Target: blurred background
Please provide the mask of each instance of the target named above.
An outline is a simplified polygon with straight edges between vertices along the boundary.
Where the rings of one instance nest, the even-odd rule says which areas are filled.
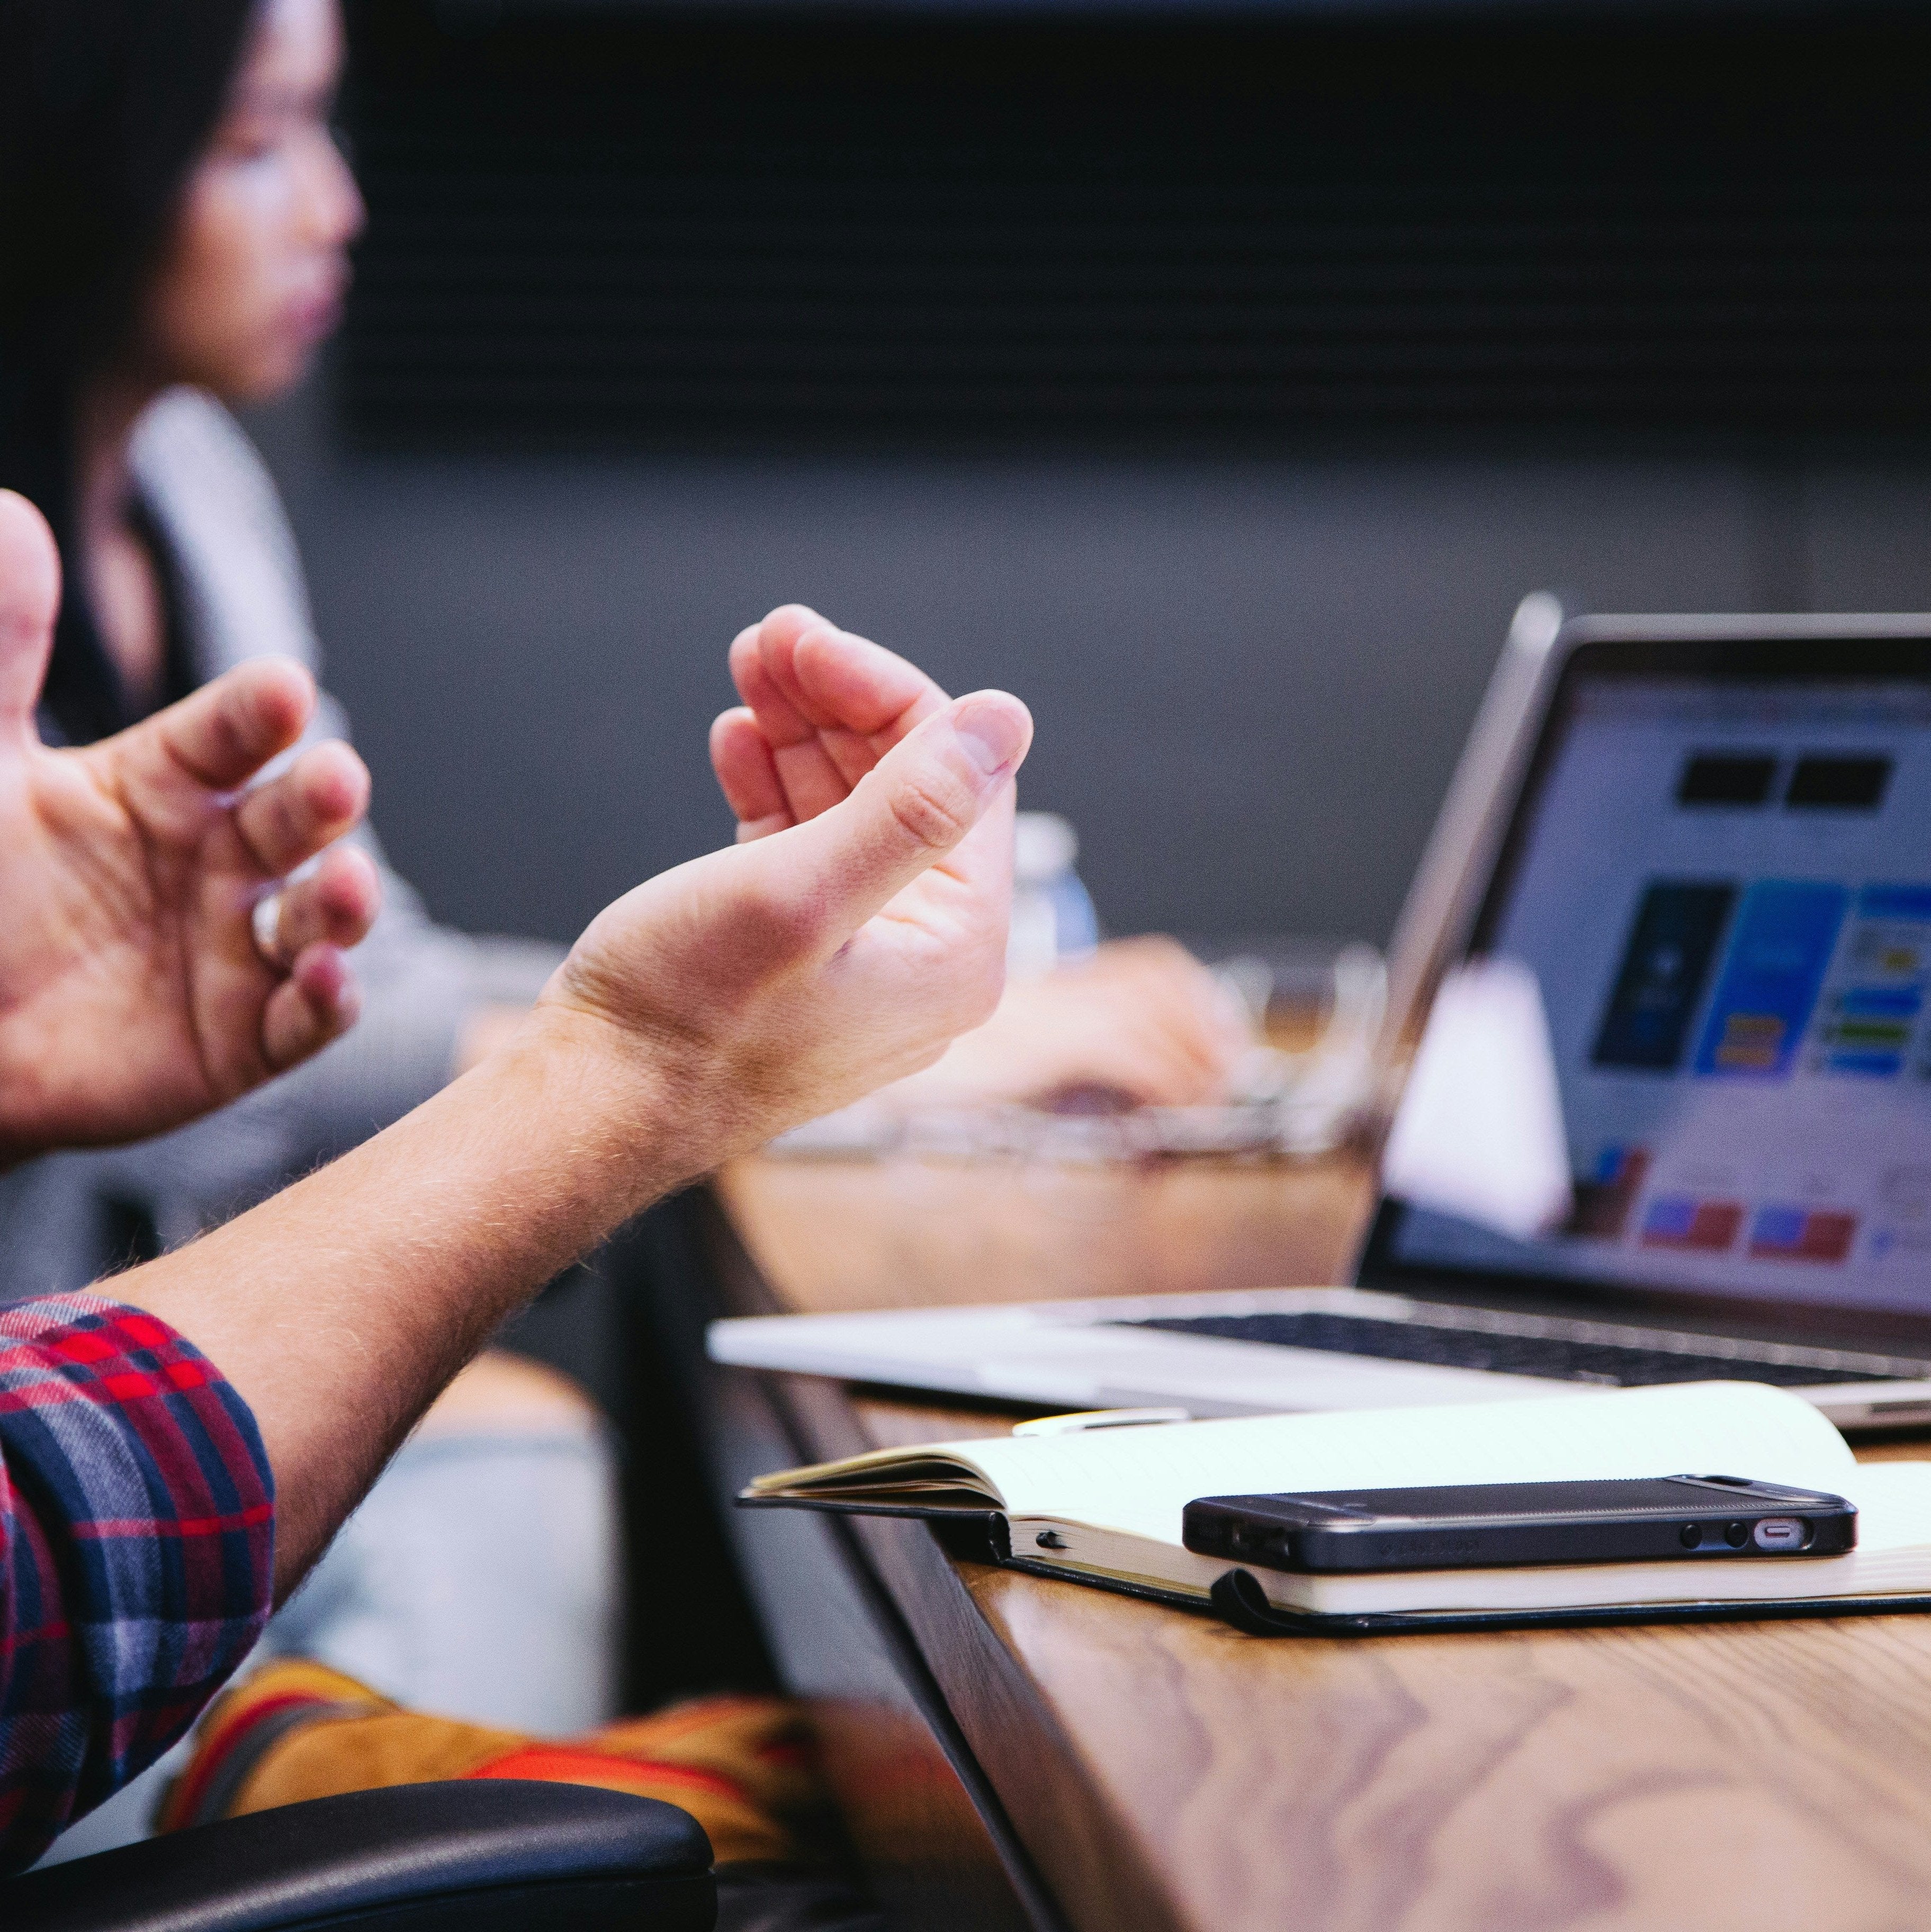
[[[1791,610],[1931,608],[1931,124],[1923,110],[1931,24],[1858,6],[1273,4],[1210,10],[1188,0],[806,7],[787,0],[652,8],[614,0],[358,0],[343,121],[372,211],[345,335],[304,393],[253,421],[303,541],[334,688],[351,708],[394,860],[448,921],[566,940],[611,893],[727,836],[704,753],[734,630],[792,597],[905,651],[955,688],[997,681],[1025,695],[1040,724],[1021,802],[1067,814],[1082,836],[1081,868],[1110,930],[1386,938],[1516,600],[1538,586],[1594,609]]]

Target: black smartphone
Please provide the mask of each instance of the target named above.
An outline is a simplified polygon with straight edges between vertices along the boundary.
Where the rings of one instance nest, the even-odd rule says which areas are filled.
[[[1827,1556],[1850,1550],[1856,1543],[1856,1508],[1843,1497],[1722,1475],[1681,1475],[1654,1479],[1508,1484],[1207,1497],[1186,1505],[1182,1540],[1189,1551],[1257,1567],[1308,1574],[1699,1559]]]

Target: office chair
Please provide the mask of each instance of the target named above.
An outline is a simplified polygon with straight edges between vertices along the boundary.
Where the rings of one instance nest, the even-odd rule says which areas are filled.
[[[716,1908],[710,1844],[695,1820],[670,1804],[600,1789],[557,1784],[482,1780],[394,1786],[286,1805],[82,1858],[0,1884],[0,1924],[8,1932],[712,1932]]]

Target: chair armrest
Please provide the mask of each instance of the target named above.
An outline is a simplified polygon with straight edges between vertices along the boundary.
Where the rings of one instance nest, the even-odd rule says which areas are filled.
[[[0,1886],[0,1923],[10,1932],[313,1932],[352,1924],[353,1932],[525,1932],[538,1924],[560,1932],[711,1932],[716,1906],[710,1845],[697,1821],[670,1804],[599,1789],[559,1784],[485,1780],[391,1786],[268,1810],[77,1859]]]

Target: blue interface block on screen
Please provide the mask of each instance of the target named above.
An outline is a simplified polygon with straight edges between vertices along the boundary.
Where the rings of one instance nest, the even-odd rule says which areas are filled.
[[[1751,886],[1744,897],[1696,1056],[1695,1070],[1701,1075],[1760,1078],[1780,1078],[1788,1073],[1811,1016],[1848,907],[1849,894],[1841,885],[1769,880]]]
[[[1801,1244],[1808,1217],[1801,1208],[1771,1205],[1759,1210],[1751,1230],[1752,1243],[1760,1247],[1794,1248]]]
[[[1875,884],[1866,886],[1859,895],[1858,910],[1864,917],[1931,922],[1931,885],[1913,884]]]
[[[1698,1203],[1690,1198],[1672,1196],[1657,1198],[1651,1203],[1644,1220],[1644,1231],[1646,1234],[1678,1240],[1688,1239],[1693,1228]]]
[[[1732,882],[1665,880],[1645,884],[1591,1057],[1598,1066],[1658,1072],[1676,1070],[1709,972],[1738,893]]]
[[[1924,994],[1918,987],[1852,986],[1837,994],[1834,1002],[1837,1012],[1846,1018],[1903,1021],[1913,1018],[1921,1010]]]
[[[1825,1063],[1828,1072],[1867,1078],[1891,1078],[1900,1074],[1905,1064],[1902,1054],[1894,1052],[1852,1051],[1830,1054]]]

